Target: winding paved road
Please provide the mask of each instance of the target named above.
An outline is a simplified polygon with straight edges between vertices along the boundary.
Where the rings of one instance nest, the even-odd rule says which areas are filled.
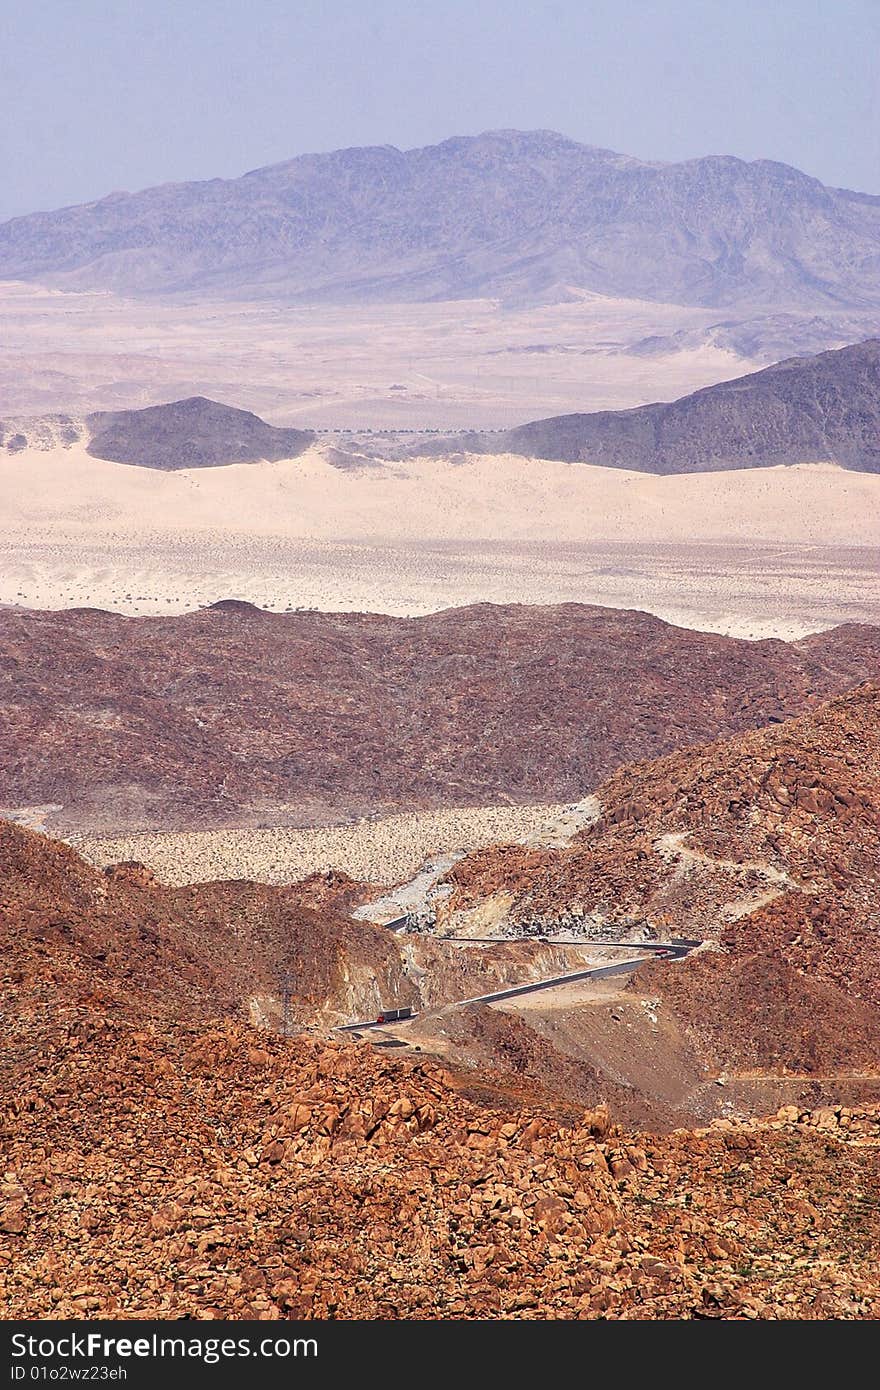
[[[643,955],[638,958],[563,974],[448,1003],[438,1007],[455,1008],[477,1003],[489,1003],[537,992],[588,979],[598,979],[619,974],[631,973],[646,962]],[[652,943],[648,946],[630,943],[619,943],[631,949],[644,950],[664,950],[678,960],[702,943],[698,941],[679,940],[668,943]],[[420,1015],[414,1013],[407,1019],[396,1020],[387,1024],[372,1020],[342,1025],[336,1031],[361,1031],[376,1028],[399,1027]],[[603,946],[616,944],[602,942]]]
[[[520,937],[501,936],[481,937],[462,937],[450,934],[433,937],[435,939],[453,942],[465,946],[473,944],[509,944],[532,943],[542,945],[558,945],[601,948],[624,948],[632,950],[666,953],[675,958],[680,958],[703,942],[699,939],[677,938],[667,942],[644,942],[593,940],[575,937],[534,936]]]

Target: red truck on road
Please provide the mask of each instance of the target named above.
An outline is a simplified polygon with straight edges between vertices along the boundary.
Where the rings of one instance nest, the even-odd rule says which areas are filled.
[[[383,1009],[376,1019],[376,1023],[381,1024],[397,1021],[409,1018],[413,1016],[413,1008],[409,1006],[397,1008]]]

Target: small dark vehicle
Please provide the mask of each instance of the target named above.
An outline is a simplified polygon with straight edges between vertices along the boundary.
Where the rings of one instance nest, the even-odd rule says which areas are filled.
[[[385,1009],[384,1008],[375,1021],[379,1024],[389,1023],[409,1018],[413,1016],[413,1009],[410,1005],[405,1007]]]

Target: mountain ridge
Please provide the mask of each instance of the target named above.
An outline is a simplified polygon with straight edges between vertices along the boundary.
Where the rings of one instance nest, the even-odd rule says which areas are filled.
[[[568,604],[540,608],[482,604],[407,620],[355,613],[275,613],[225,605],[179,617],[131,618],[93,610],[52,612],[0,609],[0,694],[6,715],[0,749],[0,805],[59,804],[66,828],[147,829],[272,822],[331,823],[356,815],[506,802],[558,802],[577,798],[624,761],[655,756],[703,739],[750,729],[805,711],[818,700],[880,673],[880,628],[849,625],[794,643],[745,641],[676,628],[644,613]]]
[[[16,218],[0,226],[0,275],[75,288],[102,288],[134,293],[212,293],[234,297],[278,296],[295,300],[430,299],[481,297],[548,302],[583,292],[704,305],[863,307],[880,303],[880,197],[827,186],[782,162],[710,155],[677,163],[656,163],[581,143],[555,133],[501,130],[404,151],[392,146],[358,147],[296,157],[228,179],[165,184],[133,193],[117,192],[91,203]]]

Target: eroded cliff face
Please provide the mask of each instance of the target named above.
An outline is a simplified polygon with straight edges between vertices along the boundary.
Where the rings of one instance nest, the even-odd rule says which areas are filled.
[[[215,883],[175,889],[164,887],[140,864],[125,864],[100,872],[84,862],[70,847],[6,822],[0,822],[0,925],[6,944],[6,967],[11,984],[25,988],[45,978],[93,994],[130,1018],[167,1017],[196,1021],[232,1015],[260,1019],[268,1026],[279,1026],[285,991],[289,996],[289,1021],[301,1025],[339,1022],[353,1004],[395,996],[406,984],[400,953],[390,933],[325,908],[319,911],[302,904],[296,890],[242,882]]]

